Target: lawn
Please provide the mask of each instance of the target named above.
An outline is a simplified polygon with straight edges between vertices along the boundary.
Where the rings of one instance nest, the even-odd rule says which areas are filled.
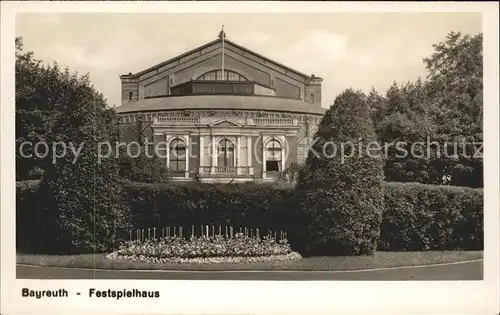
[[[366,269],[407,266],[437,264],[482,259],[483,251],[429,251],[427,252],[378,252],[372,256],[311,257],[287,261],[246,264],[159,264],[135,262],[115,261],[107,259],[105,254],[97,254],[67,255],[63,256],[51,255],[27,254],[17,253],[17,264],[58,267],[68,267],[96,269],[141,270],[204,270],[209,271],[232,270],[286,270],[309,271],[333,271]]]

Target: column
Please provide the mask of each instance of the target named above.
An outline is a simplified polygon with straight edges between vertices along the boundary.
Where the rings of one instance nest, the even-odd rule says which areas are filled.
[[[265,179],[266,177],[266,143],[265,143],[267,139],[265,138],[267,137],[262,136],[262,178]]]
[[[169,157],[170,159],[169,155],[170,151],[168,140],[169,140],[168,137],[167,133],[164,133],[165,135],[166,152],[166,163],[165,161],[166,165],[166,168],[169,169]]]
[[[189,159],[191,151],[190,144],[190,136],[188,135],[185,136],[186,145],[186,149],[185,153],[186,157],[185,174],[185,178],[189,178]]]
[[[239,166],[240,162],[240,153],[241,155],[240,148],[241,148],[240,139],[241,138],[238,134],[236,141],[237,141],[236,147],[236,151],[235,158],[236,159],[235,163],[236,169],[236,173],[237,175],[241,175],[241,170]]]
[[[215,174],[215,167],[217,162],[216,149],[216,145],[215,136],[213,135],[211,136],[212,146],[212,153],[211,151],[212,157],[211,170],[211,174]]]
[[[254,175],[254,170],[252,164],[252,145],[251,147],[252,140],[250,135],[247,135],[247,162],[249,169],[249,175]]]
[[[286,164],[286,158],[287,154],[286,153],[288,149],[288,143],[285,136],[280,136],[280,139],[283,145],[282,144],[281,157],[281,171],[284,171]]]
[[[204,149],[205,151],[204,142],[204,136],[200,135],[199,152],[199,174],[203,174],[205,164],[204,157]]]

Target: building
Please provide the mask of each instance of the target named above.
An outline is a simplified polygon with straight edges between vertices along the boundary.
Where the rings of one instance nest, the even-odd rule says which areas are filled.
[[[154,145],[156,155],[163,159],[171,171],[175,180],[198,180],[206,182],[263,181],[271,179],[280,171],[287,168],[291,163],[304,161],[310,143],[325,109],[321,107],[321,90],[322,78],[305,74],[281,64],[228,40],[222,30],[218,39],[142,71],[120,76],[122,89],[122,105],[116,108],[119,130],[124,141],[143,144],[146,140]]]

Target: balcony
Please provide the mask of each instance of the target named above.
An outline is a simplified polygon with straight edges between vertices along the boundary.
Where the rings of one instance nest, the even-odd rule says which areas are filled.
[[[253,167],[248,166],[226,167],[221,167],[217,166],[213,167],[209,166],[204,166],[199,168],[199,173],[200,177],[223,177],[227,178],[238,177],[250,177],[254,175]]]
[[[199,123],[199,117],[178,117],[162,116],[158,116],[154,118],[154,124],[159,124],[178,125],[195,125]]]
[[[253,120],[255,124],[255,125],[276,126],[276,125],[281,126],[294,125],[298,125],[298,120],[294,119],[278,118],[254,118]]]
[[[188,125],[192,126],[197,125],[208,125],[222,118],[214,118],[186,117],[158,116],[153,119],[153,124],[158,125]],[[298,126],[298,119],[276,118],[246,118],[244,119],[236,119],[243,125],[257,126],[266,127],[277,127],[275,126],[283,127]]]

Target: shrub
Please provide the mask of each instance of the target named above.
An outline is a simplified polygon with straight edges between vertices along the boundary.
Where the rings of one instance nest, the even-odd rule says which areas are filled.
[[[383,173],[381,155],[367,145],[376,140],[365,96],[360,92],[348,90],[339,95],[320,123],[314,143],[299,177],[296,194],[297,202],[294,227],[290,229],[290,240],[301,247],[300,252],[309,255],[350,255],[371,254],[375,251],[380,232],[380,225],[383,208],[383,194],[382,185]]]
[[[38,192],[40,180],[32,180],[28,181],[16,182],[16,248],[21,251],[32,252],[37,249],[33,245],[36,240],[40,238],[41,234],[37,233],[39,226],[39,222],[33,219],[35,214],[39,211],[37,198],[39,197]]]
[[[167,183],[171,177],[168,169],[163,161],[156,157],[148,157],[142,153],[138,158],[133,158],[127,155],[122,156],[118,159],[119,169],[119,176],[124,179],[137,182],[158,183]]]
[[[281,230],[288,232],[291,247],[295,252],[304,247],[304,240],[291,238],[300,222],[296,222],[291,213],[295,205],[292,188],[276,188],[272,185],[247,184],[221,185],[197,184],[153,184],[122,181],[123,200],[130,209],[129,226],[136,228],[160,227],[167,225],[182,225],[185,231],[191,231],[191,226],[195,224],[197,230],[201,224],[219,225],[246,226],[266,231],[266,229]],[[483,246],[483,190],[448,186],[439,186],[411,183],[384,183],[385,207],[378,246],[378,250],[391,251],[448,250],[481,250]],[[39,181],[17,182],[17,242],[19,250],[31,251],[33,247],[29,241],[52,242],[52,238],[41,230],[47,217],[37,215],[40,211],[37,189]],[[129,230],[123,230],[121,239],[129,238]]]
[[[41,70],[45,83],[32,92],[36,94],[50,95],[54,102],[57,114],[50,119],[50,127],[45,140],[50,148],[59,141],[82,149],[78,156],[58,152],[59,156],[55,164],[49,163],[45,168],[38,198],[40,207],[35,211],[32,219],[37,221],[37,231],[40,242],[35,246],[41,251],[51,253],[60,253],[106,251],[116,243],[116,231],[124,227],[126,210],[121,201],[121,186],[118,182],[118,168],[115,158],[100,159],[96,144],[104,142],[112,143],[117,140],[112,121],[115,114],[107,105],[103,97],[91,85],[87,75],[82,77],[67,71],[61,71],[56,67],[50,69]],[[52,160],[51,153],[47,159]]]
[[[263,230],[270,229],[276,230],[283,229],[288,218],[287,213],[293,192],[293,188],[277,188],[271,184],[217,184],[185,183],[150,184],[124,181],[123,199],[130,209],[131,221],[135,228],[145,228],[153,226],[182,225],[187,231],[193,225],[197,226],[204,225],[219,225],[246,226]]]
[[[484,245],[483,224],[483,190],[464,187],[442,186],[437,186],[412,183],[385,183],[385,209],[381,226],[382,233],[379,242],[379,249],[389,251],[451,250],[459,249],[482,250]]]
[[[292,163],[288,168],[284,170],[279,172],[277,177],[276,180],[279,184],[296,184],[299,174],[300,170],[302,166],[300,164],[296,163]]]

